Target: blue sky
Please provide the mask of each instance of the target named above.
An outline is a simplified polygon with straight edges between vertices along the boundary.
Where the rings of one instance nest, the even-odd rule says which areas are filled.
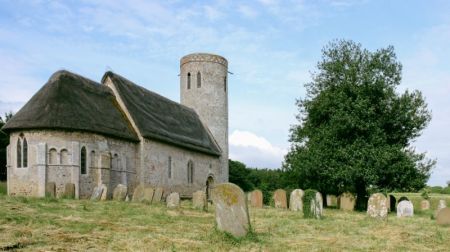
[[[229,76],[230,157],[242,161],[250,166],[275,168],[280,167],[284,155],[289,147],[288,138],[290,125],[294,124],[297,111],[294,100],[305,95],[304,83],[310,81],[310,72],[315,70],[316,63],[321,57],[321,48],[333,39],[352,39],[370,50],[393,45],[403,66],[403,80],[399,90],[418,89],[424,93],[433,115],[431,124],[413,144],[421,152],[427,151],[429,157],[438,159],[429,184],[443,186],[450,177],[450,14],[450,1],[355,1],[351,0],[295,1],[262,0],[258,1],[137,1],[84,0],[78,1],[0,1],[0,97],[0,113],[17,110],[45,83],[52,73],[60,69],[66,69],[98,81],[106,70],[112,70],[145,87],[179,102],[179,58],[193,52],[211,52],[228,58],[230,71],[235,74]]]

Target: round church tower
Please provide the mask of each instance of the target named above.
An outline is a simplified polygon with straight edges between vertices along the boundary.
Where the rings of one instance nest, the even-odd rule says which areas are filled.
[[[219,167],[219,174],[215,174],[220,182],[228,182],[228,88],[227,83],[228,63],[226,59],[217,55],[202,53],[194,53],[182,57],[180,61],[180,86],[181,104],[185,105],[195,110],[211,132],[223,152],[220,158],[221,167]]]

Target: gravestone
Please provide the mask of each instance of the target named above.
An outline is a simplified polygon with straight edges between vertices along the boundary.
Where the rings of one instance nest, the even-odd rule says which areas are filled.
[[[303,211],[303,201],[304,191],[300,189],[296,189],[292,191],[290,195],[289,205],[289,209],[292,211]]]
[[[442,199],[440,201],[439,199],[438,208],[437,206],[437,211],[439,211],[439,210],[444,208],[448,206],[446,206],[446,201]]]
[[[151,187],[145,187],[144,189],[142,201],[143,202],[150,204],[151,204],[153,199],[154,193],[154,189]]]
[[[273,196],[274,204],[275,208],[281,208],[285,209],[287,208],[287,204],[286,191],[282,189],[278,189],[274,192]]]
[[[339,198],[339,207],[341,210],[352,211],[354,210],[356,199],[354,195],[348,192],[341,194],[341,196]]]
[[[421,204],[421,210],[429,210],[430,208],[430,202],[427,200],[422,200],[420,206]]]
[[[323,198],[321,193],[320,192],[316,192],[314,199],[311,199],[311,211],[316,219],[320,219],[322,217],[323,211]]]
[[[368,201],[367,212],[367,214],[371,217],[376,218],[380,218],[382,219],[387,218],[388,214],[388,207],[389,203],[387,198],[381,193],[376,193],[371,195]]]
[[[450,208],[446,207],[439,210],[438,211],[436,216],[437,224],[440,225],[450,225]]]
[[[144,191],[144,187],[143,185],[139,185],[135,188],[132,198],[132,202],[139,202],[143,201]]]
[[[250,193],[250,203],[252,207],[258,208],[262,208],[263,206],[263,195],[262,191],[258,190],[255,190]]]
[[[330,207],[337,207],[337,197],[334,195],[326,195],[327,206]]]
[[[103,188],[100,186],[96,186],[98,187],[94,187],[93,192],[90,199],[93,200],[100,200],[101,197],[103,192]]]
[[[412,217],[414,213],[414,208],[412,202],[408,200],[404,200],[397,204],[397,217]]]
[[[113,200],[122,201],[124,201],[126,199],[127,193],[127,186],[126,186],[122,184],[118,184],[114,190],[113,193]]]
[[[75,198],[75,184],[71,183],[67,183],[65,184],[65,188],[64,192],[63,197],[73,199]]]
[[[219,230],[227,232],[236,237],[243,237],[248,233],[250,226],[250,222],[247,205],[247,199],[241,188],[234,184],[230,183],[217,184],[212,191],[212,199],[215,206],[215,216],[217,227]]]
[[[106,185],[104,184],[103,184],[99,187],[103,190],[102,191],[100,199],[102,201],[104,201],[108,199],[108,189]]]
[[[166,199],[167,207],[167,208],[171,209],[176,208],[178,208],[180,203],[180,197],[178,193],[177,192],[173,192],[169,194]]]
[[[54,198],[56,195],[56,184],[53,182],[47,182],[45,188],[45,195],[46,197],[50,197]]]
[[[163,193],[163,188],[159,187],[157,187],[154,192],[153,199],[152,198],[152,203],[159,203],[161,200]]]
[[[206,195],[204,191],[197,191],[193,193],[192,199],[193,207],[199,209],[205,209],[206,205]]]

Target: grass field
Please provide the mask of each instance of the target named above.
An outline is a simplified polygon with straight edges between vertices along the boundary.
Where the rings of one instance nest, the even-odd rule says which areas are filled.
[[[344,212],[334,209],[324,209],[324,220],[315,220],[303,219],[301,214],[272,208],[258,209],[250,209],[251,221],[253,233],[242,239],[234,239],[221,232],[215,230],[214,221],[214,211],[205,212],[192,209],[189,201],[183,201],[180,210],[168,210],[162,205],[147,205],[138,203],[118,202],[93,202],[84,200],[12,198],[0,194],[0,250],[39,251],[47,250],[54,251],[153,251],[157,250],[170,251],[196,251],[200,250],[221,251],[339,251],[347,250],[366,251],[450,251],[450,227],[437,226],[434,220],[430,218],[432,211],[418,214],[414,217],[398,219],[391,214],[386,222],[369,219],[364,213]]]

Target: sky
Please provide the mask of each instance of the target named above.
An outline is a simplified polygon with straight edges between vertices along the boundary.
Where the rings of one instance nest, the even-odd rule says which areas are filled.
[[[280,168],[289,147],[289,128],[297,122],[295,100],[305,96],[304,84],[311,81],[311,75],[321,57],[321,48],[334,39],[352,39],[371,51],[393,45],[399,61],[403,64],[403,79],[398,92],[417,89],[423,93],[433,116],[431,123],[412,144],[419,152],[427,152],[427,156],[438,161],[427,184],[443,186],[450,178],[450,16],[450,1],[378,0],[358,0],[280,1],[275,0],[219,1],[144,1],[136,0],[118,1],[106,0],[48,1],[40,0],[12,1],[0,0],[0,116],[9,111],[17,112],[56,70],[66,69],[99,82],[105,71],[111,70],[150,90],[154,91],[175,101],[179,101],[179,59],[188,53],[205,52],[223,55],[229,64],[229,113],[229,130],[230,158],[258,168]]]

